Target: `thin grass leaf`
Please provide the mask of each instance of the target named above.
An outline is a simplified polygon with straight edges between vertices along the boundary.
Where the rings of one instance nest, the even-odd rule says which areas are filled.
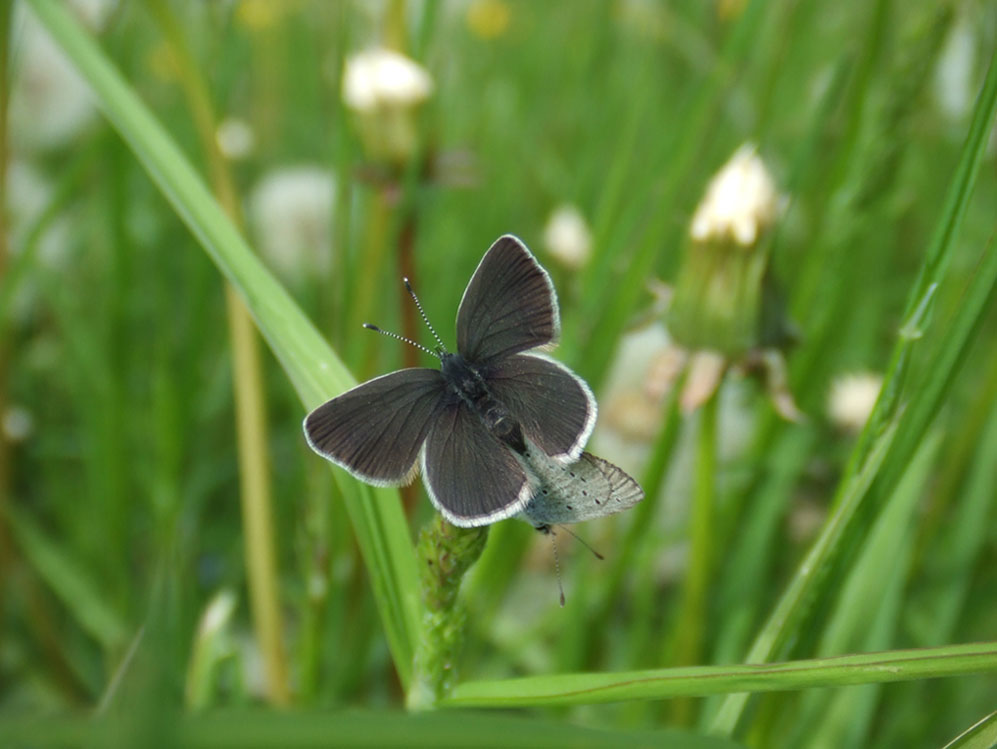
[[[64,5],[53,0],[28,0],[34,12],[91,87],[99,105],[171,205],[221,271],[240,293],[263,335],[308,409],[356,383],[345,367],[286,292],[257,259],[175,143],[98,46],[69,15]],[[406,521],[396,491],[366,487],[337,469],[335,473],[369,572],[396,668],[406,684],[409,676],[417,623],[417,598],[416,565]]]
[[[839,653],[872,651],[888,647],[893,643],[911,560],[914,534],[912,519],[918,500],[922,497],[941,444],[941,434],[936,432],[924,443],[896,491],[896,496],[884,508],[843,585],[830,619],[824,629],[818,649],[819,655],[832,656]],[[799,742],[805,738],[815,747],[858,746],[867,743],[859,738],[867,731],[881,686],[867,685],[860,690],[853,689],[830,694],[822,691],[805,694],[796,709],[778,711],[792,719]]]
[[[662,699],[728,693],[776,691],[890,682],[973,674],[997,672],[997,642],[954,645],[931,649],[890,651],[770,664],[694,667],[609,673],[581,673],[528,677],[498,681],[472,681],[459,685],[443,705],[451,707],[501,707],[555,705],[584,705],[631,700]]]
[[[362,710],[319,713],[263,714],[243,710],[179,717],[174,723],[176,745],[186,747],[249,749],[279,746],[288,749],[311,747],[383,747],[400,746],[433,749],[475,747],[503,749],[509,747],[567,746],[580,749],[619,746],[649,749],[665,746],[679,746],[691,749],[734,749],[741,745],[726,739],[700,736],[679,730],[641,731],[613,731],[521,717],[469,713],[408,715],[398,712]],[[120,745],[123,720],[94,721],[83,718],[20,718],[6,721],[0,726],[0,743],[6,746]],[[163,738],[147,729],[138,735],[154,740]]]
[[[944,746],[943,749],[992,749],[997,743],[997,711],[986,716]]]
[[[45,534],[28,515],[8,508],[7,519],[20,550],[35,570],[83,629],[107,650],[112,651],[122,645],[128,634],[128,624],[101,595],[101,587],[97,581],[87,576],[83,567],[75,560],[66,555],[60,545]]]

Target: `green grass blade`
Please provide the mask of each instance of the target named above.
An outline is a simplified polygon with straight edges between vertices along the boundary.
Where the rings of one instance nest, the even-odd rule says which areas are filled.
[[[647,749],[664,746],[679,746],[691,749],[732,749],[741,745],[723,738],[702,736],[678,730],[640,731],[612,731],[549,720],[539,720],[517,716],[464,713],[459,715],[440,713],[412,715],[388,711],[358,710],[317,713],[266,714],[243,709],[180,717],[171,724],[169,735],[179,747],[251,748],[280,746],[289,749],[309,747],[404,747],[440,749],[448,747],[513,747],[568,746],[577,748],[619,746]],[[0,741],[4,746],[129,745],[124,736],[137,743],[168,746],[154,724],[135,726],[120,719],[97,721],[80,718],[45,718],[10,718],[0,725]]]
[[[997,744],[997,711],[986,716],[944,746],[943,749],[990,749]]]
[[[863,468],[842,485],[834,508],[814,543],[798,567],[796,572],[753,644],[745,660],[749,663],[763,663],[772,658],[797,628],[815,591],[816,581],[826,572],[825,568],[839,546],[862,500],[875,478],[896,435],[897,425],[895,421],[877,440]],[[732,733],[749,695],[743,692],[729,696],[719,710],[712,727],[713,732]]]
[[[29,0],[33,11],[93,90],[100,108],[212,260],[243,297],[259,328],[308,409],[354,384],[353,378],[330,347],[249,248],[180,149],[94,41],[75,22],[62,4],[51,0]],[[417,621],[417,596],[416,565],[406,520],[396,491],[365,487],[337,469],[336,476],[369,571],[384,626],[397,669],[405,683],[409,678]]]
[[[936,432],[922,446],[896,491],[897,497],[890,501],[878,518],[855,562],[849,571],[828,622],[824,627],[817,653],[822,656],[831,656],[843,653],[881,650],[892,645],[902,609],[902,599],[910,568],[915,508],[931,476],[941,442],[941,435]],[[804,695],[795,709],[782,711],[788,718],[791,714],[797,737],[807,736],[815,747],[858,746],[867,742],[859,739],[867,732],[881,686],[866,685],[861,689],[844,690],[834,693],[815,691]]]
[[[549,705],[581,705],[633,700],[646,700],[727,693],[775,691],[889,682],[997,672],[997,641],[917,650],[901,650],[770,664],[693,667],[609,673],[579,673],[519,678],[500,681],[473,681],[459,685],[443,705],[456,707],[503,707]]]
[[[106,601],[97,580],[87,577],[83,567],[67,555],[57,542],[50,538],[25,514],[9,509],[7,518],[21,552],[56,596],[69,611],[80,626],[105,648],[111,651],[124,643],[128,633],[127,623]]]

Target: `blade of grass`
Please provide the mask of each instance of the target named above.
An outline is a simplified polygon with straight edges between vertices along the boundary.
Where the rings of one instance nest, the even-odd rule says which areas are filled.
[[[944,746],[943,749],[990,749],[997,744],[997,711],[986,716]]]
[[[259,345],[248,310],[228,283],[225,292],[233,364],[232,372],[236,419],[240,495],[244,534],[244,554],[255,634],[264,658],[267,693],[273,705],[287,705],[291,699],[278,586],[278,570],[272,504],[270,460],[267,453],[268,431]],[[209,91],[177,20],[164,0],[147,0],[146,6],[159,27],[179,73],[179,80],[201,142],[202,157],[206,160],[216,197],[228,217],[240,231],[245,231],[241,204],[228,166],[216,139],[217,122]]]
[[[458,686],[443,705],[451,707],[504,707],[550,705],[583,705],[632,700],[643,700],[742,692],[764,692],[889,682],[997,672],[997,642],[954,645],[928,649],[900,650],[778,663],[694,667],[607,673],[574,673],[490,681],[470,681]]]
[[[69,15],[63,5],[53,0],[29,0],[30,7],[91,87],[104,114],[121,135],[168,201],[221,271],[240,293],[255,321],[307,408],[315,407],[331,395],[351,387],[355,382],[345,367],[285,291],[256,258],[175,143],[96,44]],[[336,476],[370,575],[395,665],[404,683],[408,681],[418,619],[416,561],[397,491],[366,487],[337,469]]]
[[[848,652],[860,652],[888,648],[892,643],[902,609],[903,592],[909,572],[914,538],[913,519],[917,503],[929,481],[941,444],[941,434],[936,430],[922,445],[890,502],[878,518],[848,575],[820,641],[817,653],[828,656]],[[857,746],[868,743],[859,739],[867,732],[880,687],[868,684],[863,690],[846,690],[833,694],[815,692],[805,695],[796,710],[779,710],[792,720],[801,742],[804,736],[816,746]]]
[[[83,567],[65,553],[58,542],[47,536],[29,516],[10,507],[6,509],[6,519],[22,554],[84,630],[110,652],[123,645],[128,633],[127,624],[107,602],[97,581],[86,576]]]
[[[284,714],[264,713],[243,709],[176,717],[169,736],[177,746],[211,748],[238,747],[244,749],[279,746],[288,749],[320,747],[378,747],[399,746],[436,749],[451,747],[511,747],[570,746],[579,749],[621,746],[649,749],[662,746],[680,746],[689,749],[735,749],[741,745],[716,737],[706,737],[675,730],[637,731],[612,731],[520,716],[464,713],[458,716],[436,713],[410,715],[382,710],[361,710]],[[97,721],[82,718],[12,717],[0,724],[0,742],[5,746],[119,746],[130,725],[121,718]]]

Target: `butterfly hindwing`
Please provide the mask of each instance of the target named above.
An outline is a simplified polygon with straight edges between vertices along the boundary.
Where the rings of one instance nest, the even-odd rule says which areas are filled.
[[[527,460],[530,470],[538,476],[537,490],[521,514],[536,527],[573,523],[617,513],[630,508],[643,499],[644,492],[634,479],[614,464],[584,451],[576,462],[566,465],[551,461],[531,445]]]
[[[527,436],[552,458],[562,462],[577,460],[595,424],[597,410],[596,401],[586,383],[561,364],[545,357],[532,354],[518,354],[495,361],[487,368],[485,376],[489,389],[519,423]]]
[[[415,474],[419,454],[430,428],[443,409],[445,383],[439,370],[412,368],[397,371],[376,378],[357,386],[313,410],[303,422],[306,438],[313,449],[359,478],[375,485],[397,485],[409,483]]]
[[[554,343],[559,335],[559,315],[556,297],[550,277],[522,242],[512,235],[504,235],[495,242],[483,257],[466,288],[457,315],[457,351],[470,362],[481,363],[529,349]]]
[[[487,430],[477,415],[461,400],[445,406],[428,433],[422,459],[424,479],[432,502],[449,522],[464,528],[488,524],[515,514],[520,511],[533,494],[526,473],[514,457],[512,452]]]

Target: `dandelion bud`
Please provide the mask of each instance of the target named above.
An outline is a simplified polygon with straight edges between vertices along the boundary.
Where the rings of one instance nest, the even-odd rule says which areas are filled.
[[[314,165],[276,169],[264,175],[252,191],[249,201],[249,217],[262,255],[281,276],[293,283],[299,283],[327,272],[331,264],[332,216],[336,186],[331,174],[324,169]]]
[[[239,160],[251,155],[255,145],[255,137],[252,129],[246,121],[238,118],[230,117],[222,121],[218,126],[216,133],[216,140],[219,148],[223,155],[232,160]]]
[[[586,264],[591,254],[592,238],[589,228],[582,214],[575,206],[565,204],[558,207],[551,215],[544,229],[543,242],[548,252],[565,267],[572,270],[578,270]]]
[[[2,417],[2,430],[4,438],[11,443],[18,443],[27,440],[32,434],[34,430],[34,419],[30,411],[20,405],[12,405],[7,408]]]
[[[433,89],[433,81],[428,72],[414,61],[394,51],[380,48],[365,51],[347,58],[343,73],[342,92],[344,103],[355,113],[359,133],[370,158],[400,165],[411,159],[416,150],[418,134],[416,116],[419,105],[429,97]]]
[[[696,210],[690,230],[691,237],[698,242],[728,239],[743,247],[749,247],[755,244],[762,231],[774,222],[779,212],[780,200],[772,179],[752,143],[741,146],[710,183],[706,195]]]
[[[690,242],[676,281],[673,299],[667,317],[670,330],[677,343],[694,352],[693,368],[680,402],[687,411],[695,409],[713,395],[730,365],[760,375],[779,414],[794,421],[802,418],[789,391],[781,347],[792,339],[791,327],[782,314],[782,301],[768,267],[768,253],[760,248],[764,235],[781,213],[782,202],[774,182],[752,144],[742,145],[709,183],[705,195],[696,210],[690,226]]]
[[[872,373],[858,373],[840,376],[831,385],[827,409],[829,418],[835,426],[847,432],[854,433],[860,432],[866,423],[878,398],[882,385],[882,376]]]
[[[730,359],[736,359],[759,343],[763,287],[767,258],[764,253],[754,251],[763,233],[778,216],[780,201],[772,179],[752,145],[741,147],[713,179],[693,218],[690,229],[691,242],[676,283],[675,296],[669,318],[670,329],[678,342],[690,349],[705,349],[718,352]]]

